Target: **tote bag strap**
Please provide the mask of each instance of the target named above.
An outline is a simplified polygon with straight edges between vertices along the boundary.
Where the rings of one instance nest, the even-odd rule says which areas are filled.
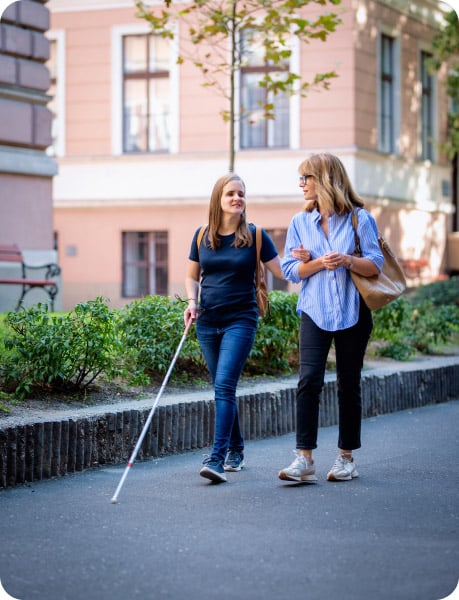
[[[355,209],[354,209],[352,213],[352,222],[354,233],[354,240],[355,244],[354,255],[361,256],[362,254],[360,244],[360,240],[357,232],[358,220],[358,214]]]

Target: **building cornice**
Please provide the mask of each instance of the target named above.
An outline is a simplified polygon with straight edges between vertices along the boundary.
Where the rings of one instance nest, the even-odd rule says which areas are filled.
[[[0,98],[22,102],[26,102],[32,104],[47,105],[52,97],[45,93],[34,89],[16,86],[0,84]]]
[[[446,3],[440,0],[417,0],[413,2],[407,2],[407,0],[377,0],[379,3],[431,26],[438,27],[442,20],[442,15],[453,8]],[[52,13],[67,12],[77,12],[101,10],[109,10],[125,8],[135,9],[135,0],[48,0],[47,6]],[[147,0],[145,4],[152,5],[160,5],[164,4],[163,0]],[[176,0],[177,4],[181,0]]]
[[[378,3],[392,9],[417,21],[437,29],[443,25],[443,17],[445,13],[453,9],[444,2],[440,0],[418,0],[411,2],[407,2],[407,0],[377,0]]]
[[[47,6],[51,13],[70,12],[77,12],[103,10],[125,9],[126,8],[136,10],[135,0],[49,0]],[[162,0],[150,1],[146,4],[163,4]]]
[[[6,146],[0,146],[0,173],[31,176],[44,177],[48,178],[57,175],[58,169],[56,161],[51,157],[42,151],[32,149]]]

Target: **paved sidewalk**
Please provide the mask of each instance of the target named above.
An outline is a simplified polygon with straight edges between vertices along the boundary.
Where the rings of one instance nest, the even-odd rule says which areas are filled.
[[[250,442],[246,446],[247,467],[242,472],[229,474],[227,484],[213,485],[198,476],[203,452],[193,451],[133,465],[116,505],[109,503],[125,466],[99,468],[61,478],[11,488],[0,492],[0,580],[10,595],[21,600],[279,600],[438,600],[449,595],[457,584],[459,572],[458,441],[459,399],[448,402],[371,418],[363,422],[363,448],[355,454],[360,477],[349,482],[331,483],[324,480],[336,454],[337,427],[320,428],[316,459],[319,481],[316,485],[288,484],[277,479],[277,471],[291,461],[295,434]]]

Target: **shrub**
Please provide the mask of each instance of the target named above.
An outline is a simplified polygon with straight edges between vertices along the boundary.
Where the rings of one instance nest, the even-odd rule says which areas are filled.
[[[390,304],[373,313],[374,326],[370,340],[380,342],[375,354],[401,360],[408,360],[415,352],[434,353],[436,344],[446,343],[459,328],[459,308],[455,305],[447,305],[435,306],[434,301],[426,300],[413,305],[406,297],[402,296]]]
[[[406,360],[412,355],[414,351],[406,334],[412,309],[408,300],[403,295],[400,298],[378,310],[373,312],[373,328],[370,341],[384,342],[377,349],[376,354],[393,358],[399,360]]]
[[[429,284],[419,286],[416,291],[412,294],[411,299],[413,304],[420,304],[425,301],[430,301],[434,306],[438,306],[452,304],[450,305],[457,304],[459,299],[459,277],[451,277],[450,279],[433,282]]]
[[[0,323],[0,376],[5,384],[4,389],[13,389],[16,396],[25,397],[38,387],[42,390],[83,391],[101,376],[110,380],[120,379],[130,384],[143,385],[162,381],[184,332],[183,314],[184,304],[168,297],[149,296],[135,301],[120,310],[109,310],[106,299],[100,298],[76,305],[73,311],[63,314],[49,313],[46,305],[39,304],[32,308],[10,313]],[[412,302],[408,297],[403,296],[373,314],[374,325],[371,340],[377,346],[376,354],[406,361],[416,352],[433,353],[437,344],[449,341],[454,333],[459,331],[459,308],[454,304],[436,305],[434,299]],[[270,292],[271,316],[260,319],[254,345],[244,370],[245,375],[271,375],[289,373],[298,368],[298,343],[300,319],[296,313],[297,295],[274,291]],[[208,377],[207,368],[196,337],[196,328],[192,326],[171,374],[171,381],[184,382]]]
[[[244,371],[248,375],[285,373],[290,371],[298,366],[298,349],[299,319],[296,313],[296,306],[298,298],[297,294],[290,294],[279,291],[271,291],[269,294],[271,311],[271,315],[260,319],[254,344]]]
[[[151,379],[156,380],[165,375],[184,331],[183,313],[184,309],[183,303],[161,296],[148,296],[140,300],[136,300],[120,311],[119,327],[123,348],[122,362],[124,366],[124,375],[130,382],[140,384],[147,384]],[[204,363],[195,334],[195,328],[191,327],[182,352],[178,358],[174,372],[174,379],[186,379],[188,372],[206,372]]]
[[[459,308],[455,305],[444,305],[436,306],[432,301],[425,301],[414,307],[411,315],[410,330],[411,338],[413,347],[418,351],[427,354],[431,354],[435,353],[435,347],[439,344],[443,344],[449,341],[453,334],[459,330]]]
[[[184,330],[183,316],[184,306],[182,302],[159,296],[149,296],[133,302],[121,311],[119,326],[124,349],[122,362],[125,366],[125,375],[138,384],[146,384],[152,379],[156,381],[165,374]],[[260,320],[254,345],[244,371],[247,375],[280,373],[291,370],[290,363],[297,364],[298,325],[299,321],[295,311],[297,295],[280,292],[270,292],[271,316]],[[208,371],[196,337],[196,328],[192,327],[171,376],[172,380],[184,382],[192,377],[208,378]]]
[[[118,374],[117,359],[119,352],[119,340],[117,336],[116,313],[110,310],[102,298],[76,305],[72,312],[62,315],[53,315],[48,312],[47,306],[40,303],[30,309],[7,313],[6,321],[9,329],[3,341],[6,349],[1,374],[6,384],[14,386],[16,395],[22,397],[29,395],[33,387],[41,387],[46,389],[85,390],[102,372],[112,379]]]

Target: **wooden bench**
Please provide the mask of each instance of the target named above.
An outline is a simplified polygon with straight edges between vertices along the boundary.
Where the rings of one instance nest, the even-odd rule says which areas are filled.
[[[28,265],[25,263],[21,252],[17,245],[0,245],[0,262],[11,262],[20,264],[21,268],[21,276],[14,278],[7,278],[0,276],[0,284],[11,285],[18,285],[22,286],[22,292],[15,310],[19,310],[27,293],[34,288],[41,288],[49,295],[51,311],[54,311],[54,301],[58,291],[57,282],[50,278],[60,275],[61,270],[58,264],[53,263],[41,265]],[[46,271],[43,279],[28,277],[29,270],[46,269]]]
[[[399,258],[399,262],[404,272],[407,279],[420,279],[422,276],[425,270],[431,268],[428,260],[423,258],[417,259],[405,259]]]

